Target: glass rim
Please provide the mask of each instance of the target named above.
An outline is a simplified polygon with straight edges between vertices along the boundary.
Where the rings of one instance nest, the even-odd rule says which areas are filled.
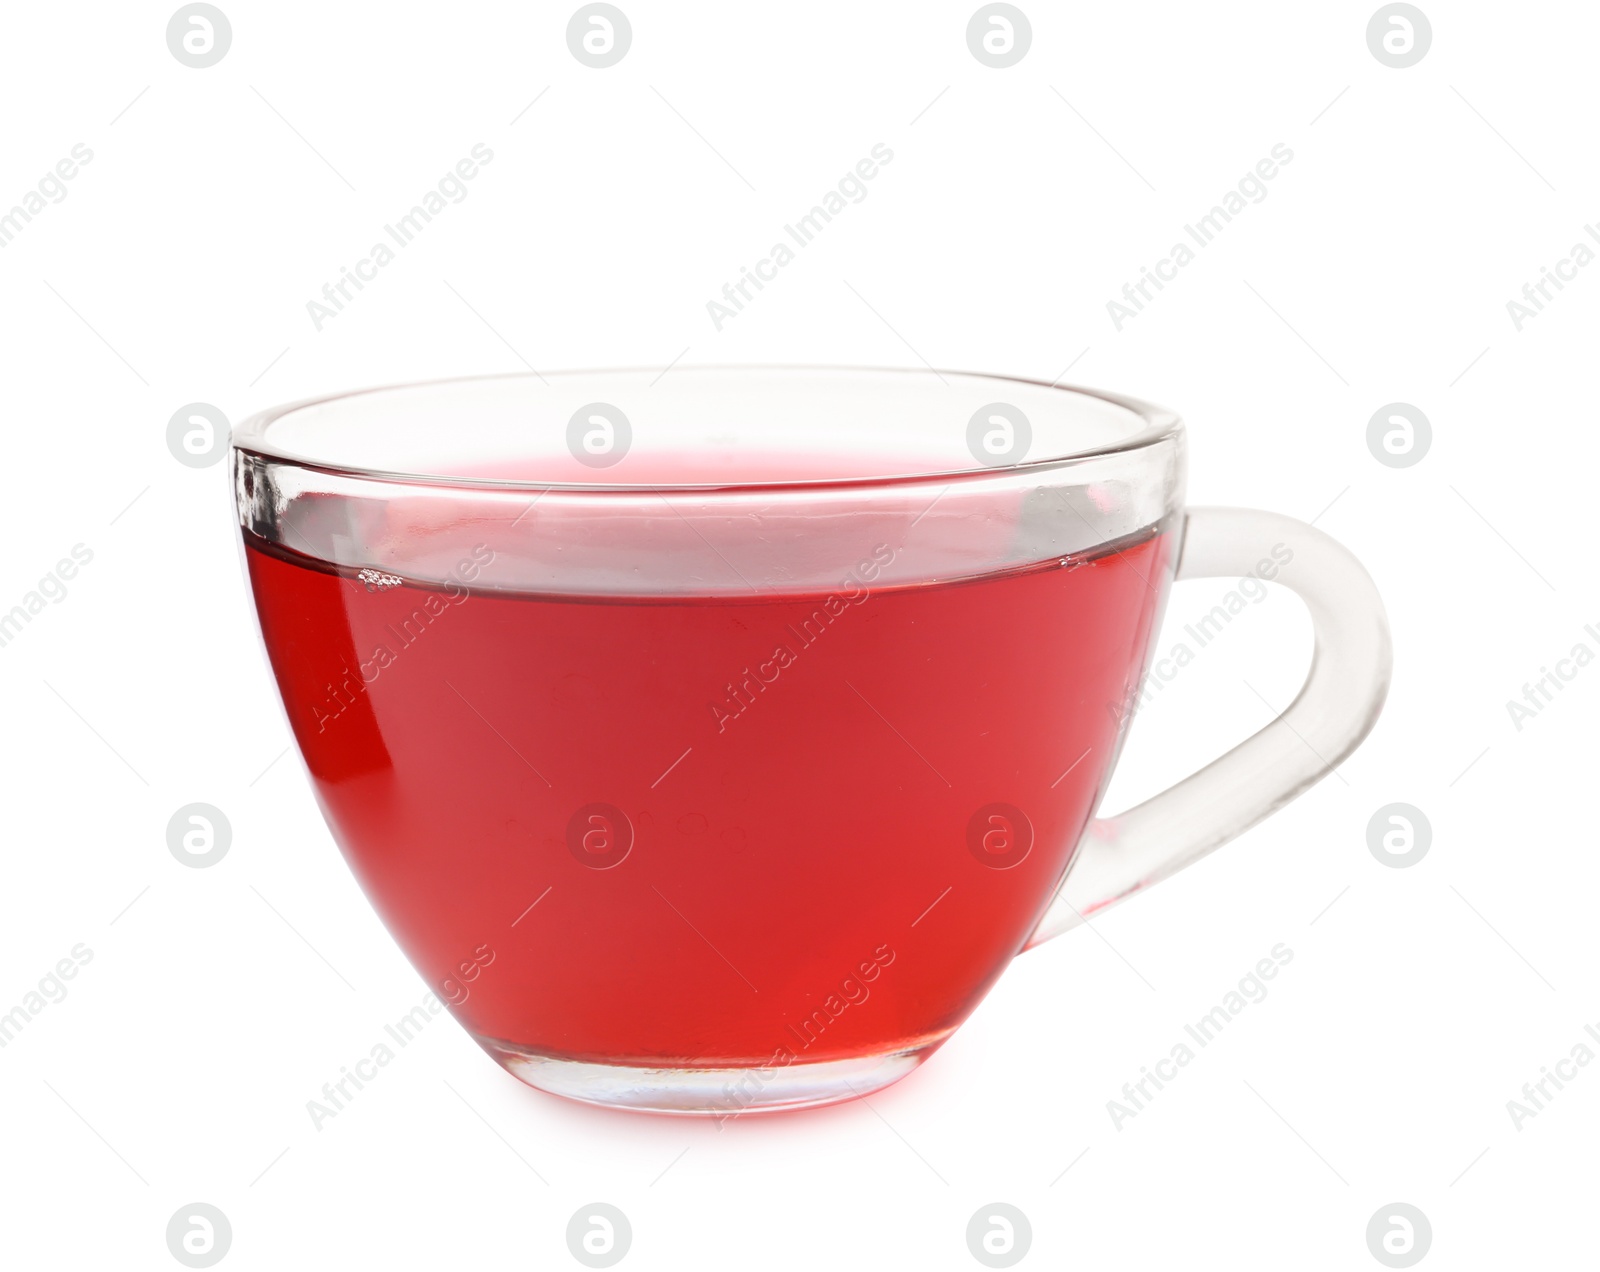
[[[1122,393],[992,372],[948,369],[819,363],[715,363],[666,366],[625,366],[476,374],[382,384],[307,397],[257,411],[230,431],[229,450],[334,476],[403,485],[503,492],[625,494],[686,492],[799,492],[835,488],[868,489],[1050,471],[1156,447],[1182,438],[1185,425],[1177,412]],[[536,380],[657,373],[658,378],[674,370],[697,373],[793,373],[891,375],[943,380],[945,376],[1041,389],[1121,407],[1143,422],[1129,437],[1017,462],[982,464],[885,475],[692,482],[589,482],[460,476],[333,462],[273,443],[267,434],[275,423],[305,409],[381,394],[511,380]]]

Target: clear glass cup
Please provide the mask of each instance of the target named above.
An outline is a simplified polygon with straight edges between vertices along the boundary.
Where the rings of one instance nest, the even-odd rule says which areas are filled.
[[[1374,722],[1387,688],[1391,655],[1382,605],[1365,570],[1315,528],[1267,512],[1184,508],[1184,433],[1176,415],[1126,398],[972,373],[814,368],[709,368],[492,377],[381,389],[294,404],[253,417],[233,434],[231,464],[246,566],[264,643],[301,756],[335,839],[399,946],[462,1025],[507,1069],[533,1087],[597,1104],[714,1116],[831,1103],[882,1088],[924,1061],[970,1013],[1013,956],[1195,860],[1303,791],[1349,754]],[[1267,728],[1170,790],[1113,818],[1094,815],[1124,739],[1172,579],[1251,574],[1287,585],[1308,603],[1317,653],[1301,695]]]

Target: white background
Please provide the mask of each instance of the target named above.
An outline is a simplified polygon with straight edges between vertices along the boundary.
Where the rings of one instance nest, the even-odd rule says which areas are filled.
[[[1504,705],[1600,623],[1591,538],[1597,265],[1517,332],[1505,305],[1598,221],[1594,7],[1425,3],[1434,45],[1416,67],[1387,69],[1366,48],[1370,4],[1028,4],[1034,44],[1015,68],[987,69],[965,47],[970,4],[625,4],[634,46],[612,69],[586,69],[566,48],[566,5],[224,3],[234,43],[218,66],[194,71],[168,53],[164,5],[7,6],[0,55],[0,208],[11,206],[80,141],[95,158],[0,254],[0,409],[6,448],[0,610],[19,602],[76,542],[94,559],[0,655],[6,780],[0,1011],[10,1010],[78,942],[94,959],[0,1054],[0,1223],[11,1267],[168,1268],[167,1218],[190,1201],[220,1206],[235,1233],[224,1267],[573,1267],[563,1233],[577,1206],[605,1199],[632,1220],[631,1268],[975,1267],[964,1234],[975,1208],[1007,1200],[1032,1220],[1030,1266],[1375,1268],[1364,1230],[1379,1206],[1408,1201],[1432,1221],[1431,1267],[1565,1266],[1591,1257],[1599,1065],[1517,1130],[1505,1105],[1600,1022],[1593,926],[1596,667],[1518,732]],[[249,617],[221,467],[186,469],[166,451],[166,421],[185,402],[214,402],[233,420],[275,401],[374,383],[479,372],[672,362],[807,361],[975,368],[1108,387],[1177,407],[1191,428],[1190,499],[1313,517],[1368,564],[1390,608],[1397,676],[1379,727],[1339,774],[1191,871],[1017,963],[957,1036],[917,1074],[863,1104],[715,1125],[591,1110],[521,1088],[444,1017],[320,1132],[304,1106],[425,993],[340,861],[293,754]],[[1277,592],[1205,650],[1141,715],[1107,807],[1150,795],[1261,725],[1292,696],[1310,653],[1299,603]],[[704,305],[880,141],[895,160],[790,268],[720,333]],[[479,141],[494,162],[345,312],[316,331],[305,305]],[[1120,1131],[1105,1107],[1279,941],[1295,952],[1270,992]],[[1139,317],[1117,332],[1105,305],[1280,141],[1294,161]],[[166,850],[167,818],[196,799],[224,809],[235,839],[219,866],[188,870]],[[1421,464],[1391,470],[1367,452],[1367,419],[1394,400],[1425,411],[1435,439]],[[1367,851],[1367,819],[1394,800],[1426,812],[1434,845],[1418,866],[1392,870]],[[1169,604],[1164,653],[1227,585],[1182,584]]]

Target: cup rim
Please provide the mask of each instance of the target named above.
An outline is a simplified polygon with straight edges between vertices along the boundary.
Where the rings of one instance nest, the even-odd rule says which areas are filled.
[[[866,489],[1052,471],[1112,456],[1150,449],[1183,437],[1184,423],[1175,411],[1126,394],[999,373],[943,368],[817,363],[715,363],[659,366],[626,366],[477,374],[388,383],[306,397],[255,412],[231,430],[228,449],[330,475],[404,485],[504,492],[558,492],[578,494],[625,494],[681,492],[810,491],[833,488]],[[625,483],[550,481],[453,476],[330,462],[272,443],[266,434],[272,424],[302,409],[382,393],[496,381],[666,373],[673,372],[884,374],[942,378],[948,376],[1030,386],[1103,402],[1128,410],[1144,423],[1127,438],[1022,462],[957,467],[902,474],[772,480]]]

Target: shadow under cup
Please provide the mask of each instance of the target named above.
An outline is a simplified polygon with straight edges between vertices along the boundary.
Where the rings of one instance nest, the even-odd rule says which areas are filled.
[[[644,1109],[722,1114],[825,1103],[872,1092],[910,1071],[960,1025],[1033,931],[1058,888],[1111,771],[1173,571],[1184,465],[1176,417],[1121,399],[980,375],[812,369],[725,369],[483,378],[354,394],[266,413],[238,429],[231,454],[236,501],[259,626],[293,733],[329,826],[370,899],[417,970],[483,1047],[528,1084],[577,1099]]]

